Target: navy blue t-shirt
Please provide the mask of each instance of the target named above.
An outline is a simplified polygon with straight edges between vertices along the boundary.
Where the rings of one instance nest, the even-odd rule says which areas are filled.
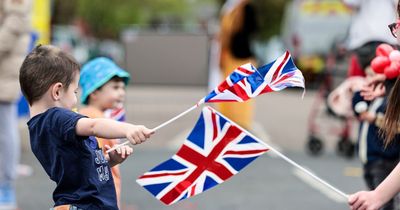
[[[55,181],[57,185],[53,193],[53,199],[56,206],[67,204],[72,204],[82,209],[88,209],[92,210],[103,209],[111,210],[118,209],[114,184],[110,168],[107,161],[93,136],[88,137],[76,135],[76,123],[83,116],[71,111],[61,108],[51,108],[45,112],[35,116],[27,122],[30,134],[31,148],[33,152],[41,164],[51,180]]]

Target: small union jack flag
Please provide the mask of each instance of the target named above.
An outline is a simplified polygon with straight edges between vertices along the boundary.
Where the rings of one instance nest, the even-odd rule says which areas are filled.
[[[305,88],[304,78],[300,70],[295,65],[290,54],[287,50],[284,54],[274,61],[255,70],[255,72],[247,76],[243,77],[235,83],[229,86],[224,86],[226,88],[219,92],[213,91],[199,102],[198,104],[214,102],[242,102],[267,92],[279,91],[287,87],[298,87]]]
[[[113,119],[117,121],[124,122],[126,121],[126,114],[125,110],[122,106],[120,107],[106,110],[105,113],[106,118]]]
[[[173,157],[157,166],[137,179],[137,183],[142,186],[157,198],[165,204],[169,205],[192,196],[199,194],[223,182],[234,175],[259,156],[266,152],[268,149],[266,145],[250,136],[247,132],[225,118],[210,107],[205,107],[197,123],[185,142]]]

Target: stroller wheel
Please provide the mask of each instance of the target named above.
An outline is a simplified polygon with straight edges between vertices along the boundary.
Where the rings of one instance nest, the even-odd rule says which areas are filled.
[[[343,138],[338,142],[337,147],[337,152],[338,154],[343,156],[347,158],[352,158],[354,156],[355,150],[355,146],[350,140],[346,138]]]
[[[316,156],[316,155],[320,155],[323,149],[323,142],[321,140],[314,136],[310,136],[309,140],[307,144],[307,150],[309,154]]]

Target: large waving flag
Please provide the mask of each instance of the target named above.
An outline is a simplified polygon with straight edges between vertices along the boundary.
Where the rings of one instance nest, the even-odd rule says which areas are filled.
[[[300,70],[295,65],[290,54],[287,50],[284,54],[274,61],[257,69],[250,75],[243,77],[239,80],[235,80],[237,83],[229,83],[232,85],[225,85],[224,88],[220,88],[221,84],[216,89],[224,91],[217,91],[215,90],[201,100],[200,100],[199,104],[203,103],[218,102],[228,102],[233,101],[238,102],[242,102],[267,92],[279,91],[287,87],[298,87],[305,88],[304,78]]]
[[[210,107],[205,107],[197,123],[189,136],[179,150],[173,157],[157,166],[142,176],[138,178],[137,182],[162,202],[169,205],[186,198],[194,196],[223,182],[234,175],[259,156],[269,149],[264,144],[248,135],[245,131],[238,127],[222,116]]]

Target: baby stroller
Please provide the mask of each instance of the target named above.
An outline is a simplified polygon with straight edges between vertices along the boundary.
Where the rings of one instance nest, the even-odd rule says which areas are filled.
[[[342,52],[333,52],[328,56],[326,64],[326,70],[322,76],[322,82],[319,88],[308,119],[308,140],[306,144],[306,151],[310,154],[314,156],[320,155],[324,149],[324,141],[332,136],[337,140],[336,149],[337,154],[351,159],[354,155],[355,149],[355,145],[351,139],[352,130],[352,126],[355,121],[352,111],[351,102],[352,93],[349,89],[355,84],[360,88],[361,83],[364,81],[363,77],[349,77],[345,79],[348,75],[352,75],[363,74],[355,56],[350,56],[350,60],[347,53],[343,50]],[[344,82],[334,89],[336,83],[339,83],[344,80]]]

